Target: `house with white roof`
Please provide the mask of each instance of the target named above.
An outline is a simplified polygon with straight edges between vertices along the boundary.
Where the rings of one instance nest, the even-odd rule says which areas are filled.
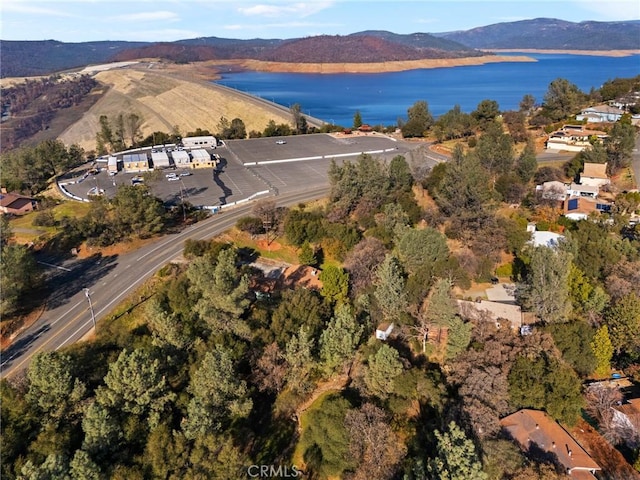
[[[601,141],[608,137],[607,132],[586,129],[583,125],[565,125],[560,129],[550,134],[545,147],[550,150],[567,151],[578,152],[591,147],[593,139]]]
[[[580,175],[580,185],[589,185],[599,187],[610,184],[610,180],[606,172],[608,163],[593,163],[585,162],[583,171]]]
[[[537,247],[543,246],[553,248],[557,248],[560,244],[560,242],[566,238],[562,235],[554,232],[546,231],[539,231],[535,230],[537,231],[532,232],[531,239],[529,242],[532,246]]]
[[[621,109],[614,106],[604,105],[600,105],[596,106],[590,107],[582,110],[580,114],[576,116],[576,120],[581,121],[586,121],[589,123],[596,123],[615,122],[619,120],[625,112]]]

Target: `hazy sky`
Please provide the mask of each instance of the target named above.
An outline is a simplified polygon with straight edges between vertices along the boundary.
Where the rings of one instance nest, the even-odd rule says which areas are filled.
[[[231,38],[292,38],[322,34],[343,35],[370,29],[387,30],[397,33],[428,32],[441,32],[465,29],[502,22],[543,17],[556,18],[577,22],[586,20],[607,21],[640,19],[640,0],[599,1],[591,0],[504,0],[500,1],[462,0],[437,1],[427,0],[312,0],[308,1],[184,0],[0,0],[0,38],[4,40],[35,40],[52,39],[67,42],[79,42],[101,40],[166,41],[207,36]]]

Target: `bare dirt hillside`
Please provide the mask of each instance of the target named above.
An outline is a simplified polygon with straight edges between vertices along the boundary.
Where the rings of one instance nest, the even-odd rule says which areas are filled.
[[[243,120],[248,131],[254,130],[262,131],[272,119],[277,123],[290,123],[291,117],[286,109],[277,108],[269,104],[212,84],[202,78],[201,73],[179,68],[169,69],[155,63],[144,63],[136,66],[99,72],[94,76],[98,81],[108,86],[108,90],[84,115],[81,119],[65,130],[59,138],[67,144],[76,143],[88,151],[95,149],[100,115],[114,118],[119,114],[138,113],[144,120],[142,131],[144,137],[155,131],[171,132],[176,126],[182,134],[200,128],[215,132],[222,115],[228,119],[239,118]]]
[[[241,65],[248,70],[263,71],[309,73],[324,73],[328,74],[339,73],[370,73],[393,72],[417,69],[452,67],[460,66],[479,65],[488,63],[509,62],[536,62],[534,58],[523,56],[507,56],[487,55],[487,56],[446,59],[428,59],[397,61],[391,61],[379,63],[299,63],[271,62],[255,60],[244,60]]]

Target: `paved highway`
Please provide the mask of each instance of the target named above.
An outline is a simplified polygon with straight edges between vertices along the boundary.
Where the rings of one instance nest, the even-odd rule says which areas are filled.
[[[11,347],[2,352],[0,367],[0,378],[11,377],[26,368],[35,354],[41,351],[56,350],[78,341],[92,329],[92,322],[87,298],[83,288],[89,288],[99,331],[101,321],[113,308],[159,269],[181,254],[185,239],[209,239],[231,228],[239,218],[248,214],[252,208],[252,204],[245,204],[191,226],[179,233],[163,236],[153,243],[135,251],[118,257],[103,257],[73,262],[56,271],[57,282],[61,285],[47,301],[47,307],[40,319],[18,336]],[[275,198],[279,206],[287,206],[322,197],[327,194],[329,187],[325,185],[302,191],[287,193]]]

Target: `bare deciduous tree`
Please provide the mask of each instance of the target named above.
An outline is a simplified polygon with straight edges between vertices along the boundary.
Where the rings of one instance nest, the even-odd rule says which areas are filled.
[[[394,474],[401,460],[406,455],[406,448],[391,428],[385,412],[371,403],[366,403],[359,409],[349,411],[345,418],[345,425],[350,438],[349,449],[355,460],[360,464],[350,478],[356,480],[377,479],[381,480],[391,478]]]

